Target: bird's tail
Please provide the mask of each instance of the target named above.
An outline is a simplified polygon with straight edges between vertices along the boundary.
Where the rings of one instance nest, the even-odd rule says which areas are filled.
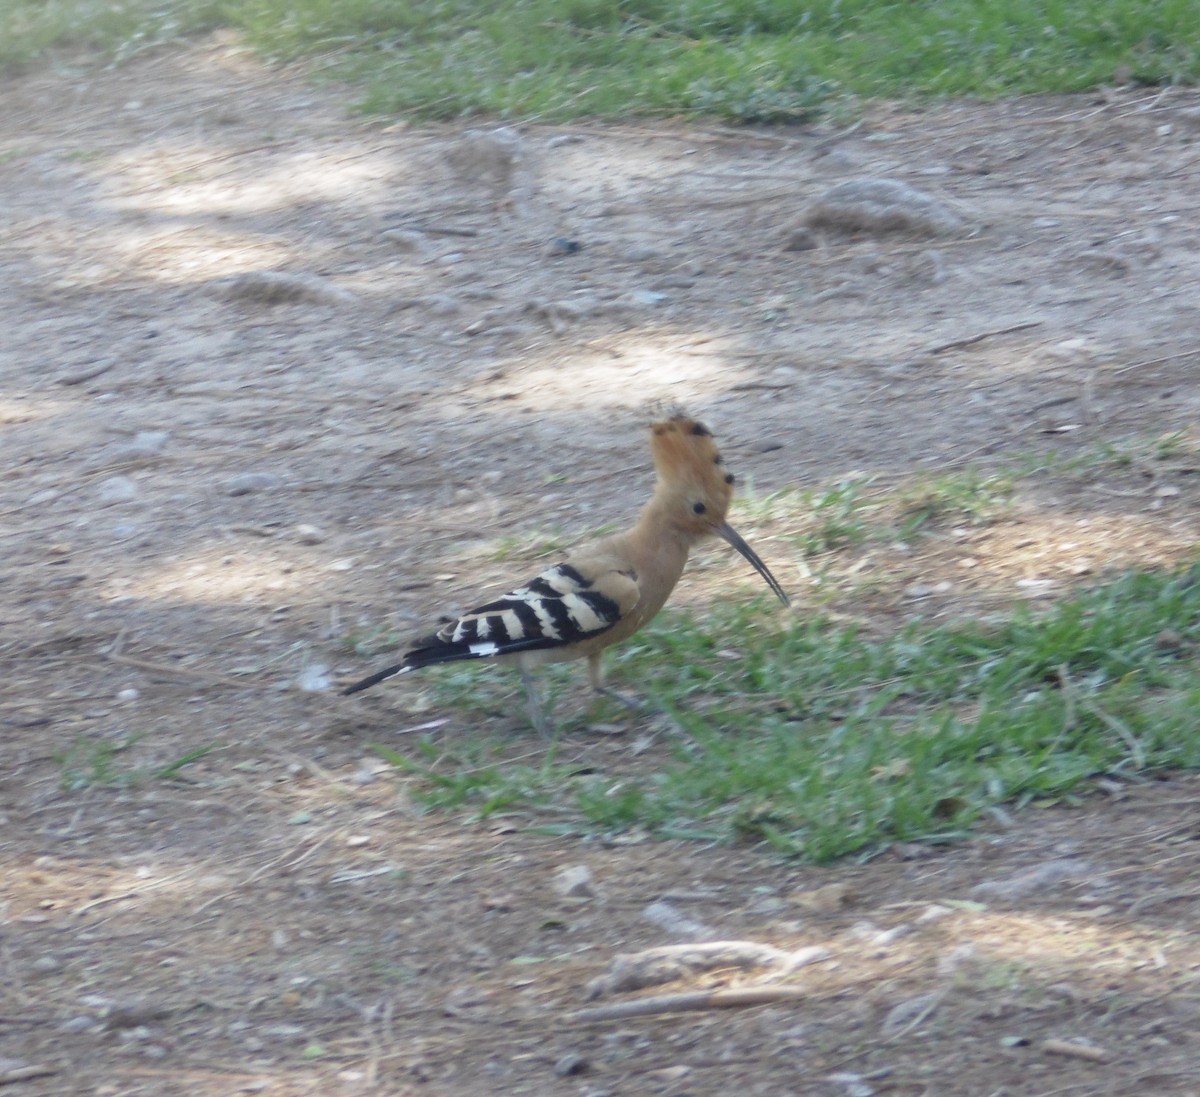
[[[353,694],[369,688],[385,680],[415,669],[412,665],[401,663],[386,668],[371,675],[349,686],[341,691],[341,695],[345,696]]]

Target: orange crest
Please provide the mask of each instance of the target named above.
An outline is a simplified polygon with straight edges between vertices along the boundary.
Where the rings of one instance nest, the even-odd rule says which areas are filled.
[[[710,522],[722,522],[732,498],[734,477],[726,469],[715,439],[704,424],[679,412],[669,418],[652,424],[650,446],[658,478],[663,485],[684,494],[693,494],[707,503],[707,517]]]

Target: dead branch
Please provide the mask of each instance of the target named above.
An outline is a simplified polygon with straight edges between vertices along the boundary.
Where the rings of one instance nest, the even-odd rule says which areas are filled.
[[[777,968],[776,977],[789,973],[804,965],[823,959],[829,955],[828,950],[816,946],[789,951],[750,941],[731,940],[663,946],[631,954],[618,954],[611,963],[608,973],[589,982],[586,989],[586,998],[593,999],[609,994],[641,989],[716,968],[736,968],[742,970],[760,967]]]
[[[580,1010],[568,1015],[567,1020],[571,1023],[583,1024],[659,1014],[725,1008],[739,1008],[799,999],[805,995],[805,991],[797,986],[776,986],[744,987],[656,996]]]
[[[53,1075],[59,1072],[55,1069],[47,1066],[29,1065],[25,1066],[15,1067],[0,1072],[0,1085],[5,1085]]]
[[[1105,1049],[1091,1045],[1056,1039],[1047,1039],[1041,1043],[1042,1050],[1047,1053],[1076,1058],[1094,1062],[1107,1062],[1111,1057],[1110,1053]]]
[[[965,338],[938,345],[929,349],[926,353],[936,355],[952,350],[962,349],[993,337],[1027,330],[1041,326],[1042,321],[1027,321],[1003,328],[987,331]]]

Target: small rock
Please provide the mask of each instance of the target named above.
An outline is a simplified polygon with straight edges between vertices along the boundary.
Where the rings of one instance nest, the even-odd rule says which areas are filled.
[[[453,296],[446,294],[440,294],[426,298],[424,302],[425,310],[430,316],[439,317],[447,317],[457,314],[462,308],[461,302]]]
[[[386,229],[380,233],[381,238],[392,244],[399,251],[411,254],[422,254],[426,248],[425,241],[421,233],[410,230],[394,228]]]
[[[554,237],[548,244],[546,250],[547,254],[552,257],[559,257],[577,254],[583,249],[579,241],[563,237]]]
[[[574,299],[547,301],[536,299],[529,301],[524,307],[525,311],[543,318],[556,334],[562,334],[573,324],[597,314],[601,309],[599,301],[592,296],[582,296]]]
[[[623,296],[622,300],[639,307],[655,307],[670,301],[670,294],[653,290],[639,289],[631,291]]]
[[[167,431],[140,431],[129,441],[108,446],[86,463],[86,467],[94,468],[106,465],[126,465],[143,463],[162,454],[169,436]]]
[[[898,233],[924,237],[940,237],[960,234],[964,227],[961,218],[943,203],[907,184],[893,180],[868,178],[844,182],[833,187],[814,202],[804,214],[803,224],[811,228],[820,228],[848,234],[867,233],[874,235]]]
[[[649,904],[643,909],[642,916],[647,920],[661,927],[673,937],[686,941],[697,941],[710,940],[718,936],[717,930],[706,924],[690,918],[669,902],[657,901]]]
[[[125,703],[136,701],[140,696],[140,691],[133,687],[128,687],[119,691],[116,695],[117,700]]]
[[[331,685],[328,666],[318,663],[313,663],[303,668],[296,681],[297,687],[306,692],[320,692],[328,690]]]
[[[124,476],[114,476],[101,481],[96,487],[96,499],[100,505],[105,506],[134,501],[138,496],[139,492],[138,485],[131,478]]]
[[[552,881],[552,886],[556,894],[564,898],[594,898],[596,894],[590,869],[585,864],[563,867],[555,875]]]
[[[79,1015],[60,1022],[58,1029],[69,1034],[78,1034],[90,1031],[100,1026],[95,1018],[83,1015]]]
[[[305,524],[295,526],[294,535],[297,542],[304,545],[316,545],[324,542],[326,538],[325,532],[315,525]]]
[[[84,363],[68,370],[57,378],[58,383],[67,386],[78,385],[101,375],[113,367],[117,360],[113,357]]]
[[[842,910],[853,899],[853,893],[847,884],[839,882],[825,885],[815,889],[795,893],[793,899],[801,907],[814,913],[831,914]]]
[[[139,1036],[148,1035],[149,1026],[167,1016],[168,1010],[160,1004],[147,1000],[134,999],[122,1002],[115,1002],[107,1010],[103,1019],[105,1027],[111,1030],[135,1030]]]
[[[1033,596],[1045,597],[1053,595],[1056,590],[1056,584],[1052,579],[1019,579],[1015,585],[1023,591]]]
[[[1183,637],[1176,630],[1168,628],[1159,632],[1155,637],[1153,643],[1155,649],[1160,652],[1167,653],[1174,653],[1183,649],[1185,645]]]
[[[499,196],[512,190],[516,173],[525,157],[524,142],[519,132],[511,127],[498,127],[491,130],[467,130],[446,153],[447,162],[463,180],[470,183],[484,182]]]
[[[225,493],[235,497],[262,491],[267,491],[280,487],[282,482],[280,478],[273,473],[257,471],[239,473],[225,482]]]
[[[999,880],[983,882],[972,888],[972,894],[993,896],[1006,899],[1017,899],[1054,887],[1066,882],[1084,878],[1092,872],[1091,863],[1078,859],[1060,859],[1044,863]]]
[[[899,1003],[888,1012],[881,1025],[881,1033],[885,1038],[890,1039],[902,1033],[918,1027],[922,1024],[935,1012],[943,997],[941,992],[934,991],[918,995]]]
[[[356,301],[355,294],[334,285],[315,275],[272,271],[250,271],[227,278],[219,279],[212,284],[213,291],[222,299],[231,302],[261,305],[296,304],[346,305]]]
[[[936,969],[938,976],[944,979],[966,971],[975,967],[979,960],[978,951],[972,943],[963,943],[938,958],[936,964]]]
[[[63,966],[62,961],[56,957],[51,955],[43,955],[32,962],[30,966],[30,971],[36,975],[47,975],[56,973],[62,970]]]
[[[649,245],[642,244],[629,247],[623,256],[628,262],[641,263],[650,262],[664,258],[664,251]]]
[[[554,1067],[555,1074],[561,1077],[567,1077],[576,1076],[587,1071],[589,1064],[583,1056],[575,1052],[568,1052],[557,1060]]]
[[[827,1076],[826,1080],[844,1087],[847,1097],[873,1097],[875,1091],[864,1079],[862,1075],[846,1072],[840,1072]]]
[[[812,250],[818,246],[818,242],[814,233],[806,226],[794,226],[785,231],[782,247],[783,251],[797,251]]]

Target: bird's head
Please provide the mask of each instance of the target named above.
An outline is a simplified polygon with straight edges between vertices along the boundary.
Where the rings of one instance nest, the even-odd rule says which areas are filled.
[[[704,424],[681,412],[652,424],[650,444],[658,480],[654,501],[656,512],[673,528],[693,540],[711,534],[723,538],[753,566],[785,605],[789,599],[763,561],[725,520],[733,495],[735,477],[726,467],[713,435]]]

